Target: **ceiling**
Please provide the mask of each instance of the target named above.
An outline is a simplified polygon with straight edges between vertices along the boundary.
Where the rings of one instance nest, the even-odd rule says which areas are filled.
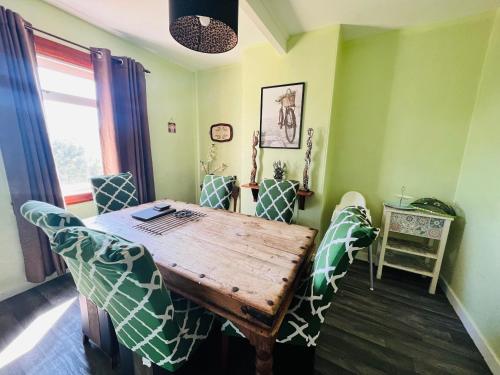
[[[234,50],[220,55],[208,55],[189,50],[175,42],[168,32],[168,0],[125,1],[121,0],[44,0],[44,1],[99,27],[153,51],[193,70],[204,69],[237,62],[243,49],[251,45],[268,41],[282,52],[286,49],[286,39],[290,35],[336,24],[350,25],[345,29],[345,37],[353,38],[387,29],[424,25],[464,17],[500,7],[500,0],[240,0],[239,29],[239,44]]]

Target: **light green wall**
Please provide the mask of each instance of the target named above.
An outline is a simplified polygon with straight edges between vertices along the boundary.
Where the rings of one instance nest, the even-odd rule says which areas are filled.
[[[196,177],[193,171],[196,164],[196,124],[197,120],[195,112],[195,74],[152,53],[125,41],[38,0],[1,0],[1,5],[16,11],[35,26],[84,45],[109,48],[113,54],[129,56],[139,61],[152,72],[147,78],[148,111],[150,128],[157,198],[169,197],[190,202],[196,200]],[[0,236],[4,245],[0,265],[0,300],[29,287],[25,279],[21,252],[3,167],[0,168]],[[93,215],[94,210],[92,202],[71,207],[69,209],[83,216]],[[171,117],[177,122],[177,134],[167,134],[167,123]]]
[[[406,185],[408,194],[416,197],[433,196],[445,201],[453,202],[464,147],[492,19],[491,15],[483,15],[458,22],[430,28],[388,32],[360,39],[346,41],[341,44],[342,57],[339,62],[332,127],[333,144],[329,157],[327,210],[330,211],[343,193],[350,190],[358,190],[366,196],[376,222],[379,222],[382,200],[395,199],[402,185]]]
[[[499,170],[500,160],[500,13],[498,11],[484,64],[476,104],[473,114],[455,199],[463,217],[459,223],[458,229],[453,232],[452,245],[447,248],[443,270],[443,276],[464,307],[470,318],[475,324],[496,356],[497,368],[500,372],[500,293],[498,287],[500,283],[500,174]]]
[[[289,52],[285,55],[278,55],[270,45],[259,45],[245,50],[240,64],[219,69],[205,71],[198,73],[198,98],[201,157],[205,156],[209,141],[208,130],[210,123],[223,122],[225,118],[234,119],[235,141],[217,146],[220,151],[219,161],[224,161],[232,167],[223,174],[237,174],[241,183],[248,183],[251,169],[251,138],[254,130],[259,130],[260,116],[260,87],[306,81],[302,137],[302,148],[298,150],[258,149],[258,180],[273,176],[272,162],[276,160],[286,161],[289,171],[288,178],[301,181],[304,163],[306,128],[314,128],[311,189],[315,191],[315,195],[306,202],[306,210],[302,211],[296,210],[295,222],[319,228],[324,196],[324,177],[326,169],[326,154],[331,115],[333,89],[339,31],[337,26],[312,32],[293,36],[289,41]],[[255,207],[249,190],[242,188],[241,203],[241,212],[253,215]]]
[[[232,125],[234,130],[232,142],[216,143],[216,159],[212,165],[218,166],[222,163],[228,164],[228,168],[221,173],[225,175],[237,175],[239,183],[245,183],[248,178],[241,170],[241,162],[242,146],[247,148],[247,142],[242,141],[241,107],[242,101],[242,73],[240,64],[228,66],[197,72],[198,123],[199,129],[199,158],[206,160],[209,147],[211,143],[209,135],[210,126],[217,123],[227,123]],[[197,178],[203,178],[203,174],[198,164]]]

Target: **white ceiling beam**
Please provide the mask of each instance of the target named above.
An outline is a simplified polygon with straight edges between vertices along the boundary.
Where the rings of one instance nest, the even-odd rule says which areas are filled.
[[[243,10],[255,25],[262,33],[267,38],[270,43],[279,54],[287,54],[287,43],[289,36],[287,32],[277,21],[270,11],[266,8],[262,0],[240,0],[240,4]]]

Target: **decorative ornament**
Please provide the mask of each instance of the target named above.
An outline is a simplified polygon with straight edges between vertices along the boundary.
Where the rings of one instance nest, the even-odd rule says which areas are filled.
[[[274,174],[274,179],[279,180],[285,179],[284,178],[286,174],[286,163],[280,160],[273,162]]]
[[[307,132],[308,136],[307,143],[307,147],[305,157],[305,165],[303,173],[303,188],[306,192],[310,190],[309,183],[309,178],[311,161],[312,141],[312,137],[314,133],[314,132],[313,128],[309,128]]]
[[[250,185],[257,185],[256,181],[257,165],[256,158],[257,154],[257,150],[256,146],[258,145],[259,139],[259,131],[254,131],[252,138],[252,168],[250,178]]]
[[[230,124],[218,123],[219,124],[215,124],[210,127],[210,136],[212,141],[217,142],[228,142],[232,140],[233,136],[233,129],[231,125]]]
[[[200,164],[202,169],[204,173],[208,175],[210,174],[214,174],[217,172],[221,172],[225,170],[225,169],[229,166],[223,163],[217,167],[213,169],[211,165],[214,161],[216,157],[216,148],[215,143],[212,142],[209,149],[208,155],[208,159],[204,161],[200,161]]]

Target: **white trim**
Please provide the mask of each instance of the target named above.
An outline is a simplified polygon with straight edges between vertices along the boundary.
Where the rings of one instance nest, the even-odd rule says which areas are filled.
[[[494,352],[463,305],[453,290],[445,280],[440,276],[440,285],[450,303],[454,309],[464,326],[466,330],[479,350],[488,366],[494,375],[500,375],[500,359]]]

